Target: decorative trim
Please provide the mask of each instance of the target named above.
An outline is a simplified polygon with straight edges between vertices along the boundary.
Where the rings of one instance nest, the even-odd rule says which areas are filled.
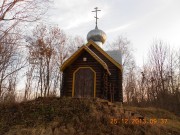
[[[87,69],[87,68],[91,70],[92,72],[93,70],[94,76],[94,99],[96,96],[96,73],[94,69],[90,67],[80,67],[76,69],[73,73],[73,78],[72,91],[72,97],[74,97],[75,85],[75,76],[76,72],[77,72],[81,69]]]
[[[78,54],[83,50],[84,46],[85,45],[81,46],[73,55],[70,56],[72,57],[70,57],[64,62],[60,68],[61,71],[63,71],[67,66],[71,64],[74,59],[75,61],[75,58],[79,56]]]
[[[86,46],[84,45],[80,48],[78,49],[80,50],[78,50],[68,59],[64,62],[60,69],[62,71],[76,59],[80,54],[83,50],[87,51],[90,55],[100,63],[104,68],[104,70],[105,68],[110,76],[111,74],[106,63],[100,58],[92,51]]]

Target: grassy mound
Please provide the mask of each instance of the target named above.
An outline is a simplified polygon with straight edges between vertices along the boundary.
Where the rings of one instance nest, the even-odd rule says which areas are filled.
[[[164,118],[168,119],[167,124],[162,125],[162,124],[132,124],[133,123],[126,124],[122,122],[112,123],[112,118],[116,118],[120,120],[123,118],[122,108],[116,103],[112,104],[104,100],[96,99],[84,99],[62,98],[41,98],[34,100],[20,103],[2,104],[0,106],[0,135],[6,134],[7,135],[43,135],[105,135],[128,135],[132,134],[137,135],[141,135],[162,134],[167,135],[171,134],[176,135],[180,134],[180,118],[169,112],[164,110],[152,108],[143,108],[129,107],[125,107],[125,110],[131,110],[139,112],[148,118],[154,117],[159,118]]]

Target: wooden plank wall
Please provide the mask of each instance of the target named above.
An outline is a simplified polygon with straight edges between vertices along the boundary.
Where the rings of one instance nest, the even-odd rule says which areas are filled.
[[[64,81],[63,81],[64,83],[62,89],[62,96],[69,96],[71,97],[72,95],[73,73],[77,68],[82,67],[89,67],[93,68],[94,71],[95,69],[96,75],[96,96],[99,97],[100,97],[102,93],[101,92],[101,87],[102,75],[105,69],[99,64],[100,63],[96,61],[90,54],[85,51],[70,65],[70,66],[65,69],[63,75],[64,73],[64,78],[63,76]],[[83,61],[83,57],[86,57],[87,59],[87,61],[85,62]]]
[[[123,95],[122,94],[122,74],[120,70],[109,60],[100,52],[92,45],[90,45],[89,48],[107,64],[109,68],[109,70],[111,73],[111,75],[109,77],[110,82],[114,84],[115,86],[114,91],[115,89],[114,99],[115,101],[119,101],[122,102]]]

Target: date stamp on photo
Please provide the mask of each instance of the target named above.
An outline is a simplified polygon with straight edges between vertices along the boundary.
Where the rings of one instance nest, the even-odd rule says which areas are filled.
[[[156,118],[146,118],[142,119],[134,118],[130,119],[126,118],[121,119],[115,118],[111,118],[110,120],[110,124],[115,124],[113,125],[120,124],[125,124],[140,125],[150,124],[153,125],[159,124],[163,125],[167,124],[168,120],[169,119],[158,118],[160,119]]]

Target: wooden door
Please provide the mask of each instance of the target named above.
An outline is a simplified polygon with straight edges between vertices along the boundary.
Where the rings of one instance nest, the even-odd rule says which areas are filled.
[[[74,97],[82,98],[83,97],[93,97],[94,95],[94,87],[95,83],[94,85],[95,81],[94,83],[95,73],[89,68],[81,68],[77,70],[74,75],[75,75],[74,86]]]

